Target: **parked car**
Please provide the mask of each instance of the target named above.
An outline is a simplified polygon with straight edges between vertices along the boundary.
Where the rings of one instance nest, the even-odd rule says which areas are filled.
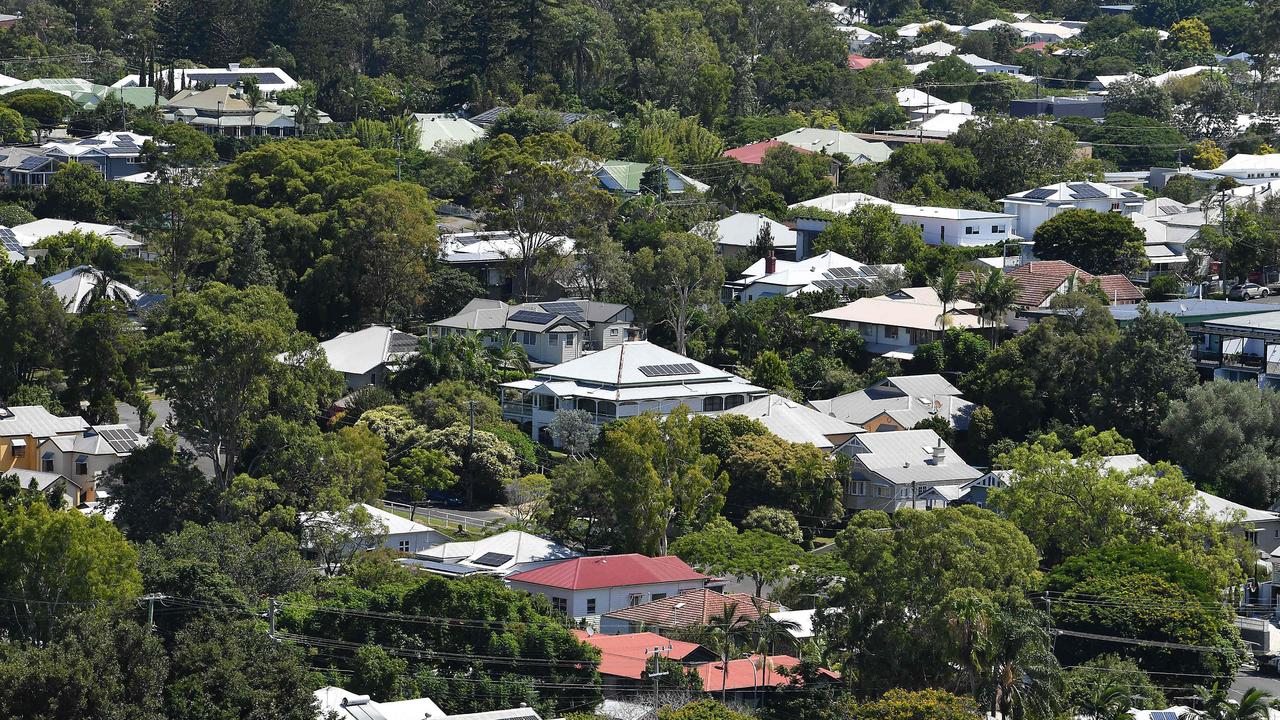
[[[1256,283],[1244,283],[1232,286],[1228,292],[1228,298],[1234,300],[1247,300],[1269,296],[1271,291],[1267,288]]]
[[[427,499],[429,503],[446,507],[455,508],[459,508],[464,505],[464,501],[456,495],[447,491],[441,490],[432,490],[427,493]]]

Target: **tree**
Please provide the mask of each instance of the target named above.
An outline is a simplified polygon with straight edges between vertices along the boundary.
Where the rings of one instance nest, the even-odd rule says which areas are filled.
[[[548,431],[556,445],[571,455],[576,456],[582,455],[590,451],[599,436],[600,431],[590,414],[584,410],[559,410],[547,426]]]
[[[603,546],[614,525],[613,504],[604,474],[595,461],[580,459],[562,463],[554,467],[550,476],[551,483],[550,516],[547,521],[547,527],[583,549]]]
[[[598,300],[623,297],[631,290],[629,258],[620,242],[602,232],[577,238],[574,249],[576,272],[571,275],[570,282],[574,283],[577,296]]]
[[[552,488],[551,482],[544,474],[533,474],[508,480],[504,487],[507,506],[512,510],[512,516],[518,525],[528,528],[544,516],[547,510]]]
[[[20,497],[0,504],[0,592],[13,603],[13,611],[4,614],[12,632],[30,639],[44,641],[50,639],[55,620],[86,604],[99,603],[110,606],[131,602],[141,593],[142,587],[135,551],[114,526],[99,516],[85,516],[78,512],[51,508],[42,496]]]
[[[426,281],[422,288],[420,310],[423,319],[433,321],[452,316],[461,310],[471,299],[484,296],[486,290],[473,275],[453,267],[445,265],[431,268],[428,273]]]
[[[780,536],[761,530],[748,530],[739,534],[731,525],[728,529],[715,527],[684,535],[671,545],[671,552],[693,565],[712,573],[733,575],[739,579],[748,578],[755,582],[755,596],[763,598],[764,586],[782,579],[802,553],[799,546]]]
[[[1010,312],[1016,307],[1020,289],[1016,280],[1004,274],[1002,270],[997,268],[974,276],[968,290],[970,298],[978,307],[980,316],[991,330],[991,345],[994,349],[998,344],[1000,326],[1004,323]]]
[[[692,421],[687,407],[680,405],[664,419],[652,414],[631,417],[614,424],[605,432],[601,455],[601,471],[612,498],[619,550],[665,555],[669,536],[678,536],[716,516],[722,507],[729,482],[716,457],[702,453],[700,430]]]
[[[241,289],[253,285],[273,287],[277,285],[276,271],[265,244],[265,235],[261,223],[254,219],[246,219],[236,234],[231,245],[231,254],[226,274],[228,284]]]
[[[814,240],[814,253],[832,251],[853,259],[870,264],[900,263],[916,257],[925,247],[918,228],[903,224],[889,206],[874,204],[857,205],[847,216],[836,217]]]
[[[750,377],[754,383],[771,390],[784,389],[789,388],[792,383],[788,367],[778,354],[770,349],[758,355],[751,369]]]
[[[723,704],[711,699],[705,699],[686,704],[677,709],[667,708],[660,709],[657,716],[659,720],[748,720],[749,716],[730,709]]]
[[[111,492],[105,504],[114,509],[113,521],[131,541],[139,542],[178,530],[185,522],[206,523],[213,520],[218,501],[218,488],[195,464],[195,457],[187,450],[177,448],[176,437],[157,429],[146,446],[136,449],[125,459],[111,468],[101,485]]]
[[[110,424],[118,421],[116,402],[127,399],[137,404],[142,392],[137,381],[144,367],[142,339],[129,324],[122,306],[111,299],[98,301],[73,318],[68,339],[68,351],[65,361],[67,369],[67,386],[62,398],[68,407],[84,407],[82,413],[91,424]],[[98,278],[98,287],[104,287],[113,282],[107,278]]]
[[[1150,678],[1133,660],[1112,654],[1105,654],[1096,657],[1064,673],[1064,702],[1068,707],[1092,720],[1122,720],[1131,707],[1165,707],[1167,703],[1163,695]]]
[[[981,717],[973,700],[941,690],[929,689],[912,691],[898,688],[890,690],[876,700],[854,706],[849,715],[850,720],[972,720]]]
[[[1199,14],[1204,5],[1203,0],[1140,0],[1134,10],[1135,19],[1144,26],[1162,28],[1168,28],[1181,19]]]
[[[1106,391],[1100,398],[1099,418],[1109,418],[1121,435],[1134,439],[1140,450],[1149,450],[1157,444],[1160,424],[1169,414],[1170,403],[1183,398],[1187,392],[1198,385],[1197,373],[1190,357],[1190,340],[1183,326],[1172,316],[1153,312],[1144,307],[1139,310],[1139,316],[1125,327],[1106,364]]]
[[[1142,268],[1145,260],[1145,235],[1127,217],[1114,213],[1102,213],[1090,210],[1070,209],[1061,213],[1042,224],[1034,231],[1038,257],[1048,260],[1064,260],[1092,274],[1130,274]]]
[[[760,506],[751,510],[743,519],[740,525],[744,531],[759,530],[773,534],[798,545],[805,540],[799,523],[793,513],[786,509]]]
[[[216,479],[224,490],[230,485],[243,449],[252,435],[255,424],[271,409],[298,419],[310,419],[322,406],[337,396],[340,380],[329,367],[315,340],[295,330],[295,316],[277,290],[255,285],[240,291],[216,282],[195,293],[171,299],[149,328],[157,361],[157,384],[174,409],[174,429],[214,463]]]
[[[309,590],[316,578],[315,566],[301,557],[298,536],[277,530],[264,529],[250,522],[225,523],[212,522],[205,525],[186,523],[181,530],[157,538],[139,547],[139,562],[147,589],[177,597],[205,598],[216,604],[240,606],[268,597]],[[185,625],[188,617],[173,623],[159,616],[156,623],[169,628]],[[288,520],[296,522],[296,514]]]
[[[1219,683],[1214,683],[1211,687],[1199,686],[1195,688],[1200,708],[1192,711],[1190,715],[1197,720],[1264,720],[1269,717],[1275,704],[1270,694],[1256,687],[1252,687],[1245,691],[1238,701],[1232,699],[1227,691],[1220,688]]]
[[[1195,57],[1203,57],[1213,54],[1214,48],[1208,27],[1201,18],[1191,17],[1176,22],[1170,27],[1168,43],[1177,50],[1187,55]]]
[[[1199,78],[1201,84],[1185,107],[1179,120],[1181,127],[1188,136],[1221,140],[1231,137],[1237,132],[1236,125],[1238,116],[1248,106],[1248,101],[1231,83],[1229,79],[1218,73],[1207,73]]]
[[[20,114],[11,108],[7,107],[0,107],[0,142],[11,143],[24,143],[30,141],[30,136]]]
[[[732,507],[744,509],[760,504],[787,509],[806,519],[806,525],[812,526],[839,518],[844,511],[841,505],[842,489],[837,464],[817,448],[809,444],[788,442],[766,431],[757,433],[755,428],[749,426],[735,433],[724,452],[724,467],[731,479],[728,494]],[[733,515],[740,516],[741,509]]]
[[[388,529],[382,521],[372,515],[363,505],[356,504],[349,507],[322,513],[313,513],[301,519],[305,545],[315,556],[317,561],[327,574],[333,575],[341,568],[352,562],[357,555],[369,549],[378,548],[384,544]]]
[[[443,451],[451,460],[451,470],[461,478],[466,494],[466,500],[469,505],[479,499],[491,502],[500,501],[504,484],[519,472],[516,454],[511,445],[490,431],[472,430],[466,425],[459,423],[446,428],[432,431],[426,435],[424,447]]]
[[[103,219],[106,211],[107,193],[106,181],[96,167],[87,163],[69,162],[62,165],[50,178],[40,205],[40,214],[45,217],[54,217],[87,222],[96,222]]]
[[[340,208],[339,212],[348,219],[341,256],[349,269],[345,277],[353,286],[349,295],[358,303],[354,313],[356,321],[386,323],[392,320],[401,320],[415,313],[427,278],[427,258],[437,255],[435,221],[431,202],[422,187],[409,183],[387,183],[370,187],[359,198]]]
[[[773,191],[781,195],[787,204],[803,201],[832,191],[831,168],[833,162],[838,162],[823,154],[803,152],[788,145],[778,145],[766,153],[758,170],[758,176],[766,182]]]
[[[420,447],[415,447],[399,458],[390,472],[392,489],[402,494],[412,502],[419,502],[427,498],[431,491],[446,490],[458,484],[458,477],[451,469],[455,462],[441,450],[427,450]]]
[[[1212,139],[1204,139],[1191,146],[1192,154],[1191,166],[1197,169],[1204,170],[1212,170],[1223,164],[1228,159],[1225,153]]]
[[[723,264],[711,241],[692,233],[665,233],[658,249],[642,248],[634,257],[634,286],[645,289],[642,307],[646,308],[651,323],[660,322],[669,325],[674,335],[676,353],[687,355],[687,345],[692,331],[693,315],[701,308],[717,302],[725,276]]]
[[[1172,101],[1167,91],[1149,80],[1139,77],[1119,81],[1108,86],[1105,107],[1107,114],[1124,113],[1151,118],[1163,122],[1168,122],[1172,117]]]
[[[40,278],[27,266],[16,263],[0,263],[0,322],[7,330],[0,334],[0,396],[12,400],[11,395],[20,385],[32,383],[39,368],[54,368],[61,360],[61,353],[66,337],[67,313],[56,293],[40,282]]]
[[[1183,399],[1170,402],[1168,412],[1159,427],[1159,433],[1172,461],[1176,462],[1200,485],[1231,500],[1253,507],[1267,507],[1280,497],[1280,447],[1276,444],[1280,433],[1280,396],[1274,390],[1260,389],[1250,384],[1216,380],[1202,385],[1188,388]]]
[[[1072,179],[1062,176],[1069,168],[1075,149],[1074,137],[1066,130],[1031,119],[1016,119],[991,116],[977,119],[962,126],[951,140],[956,146],[970,150],[984,171],[979,178],[979,187],[992,197],[1002,197],[1011,193],[1063,179]]]

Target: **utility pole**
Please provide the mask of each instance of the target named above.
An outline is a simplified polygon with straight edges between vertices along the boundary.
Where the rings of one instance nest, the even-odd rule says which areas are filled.
[[[269,621],[269,635],[274,638],[276,633],[277,600],[274,596],[269,599],[268,619]]]
[[[154,610],[155,602],[164,600],[167,596],[160,593],[152,593],[143,596],[139,599],[147,601],[148,605],[148,615],[147,624],[148,630],[154,629]]]
[[[468,474],[466,481],[467,505],[472,505],[474,501],[474,478],[470,477],[471,471],[471,462],[474,452],[475,414],[475,400],[468,400],[469,416],[469,428],[466,463],[463,470]]]
[[[394,138],[394,143],[397,154],[396,161],[396,177],[397,181],[401,181],[401,171],[402,157],[401,144],[403,137],[398,131]]]
[[[654,704],[656,709],[659,699],[659,679],[669,673],[660,670],[659,659],[664,651],[669,652],[672,650],[672,645],[664,646],[659,646],[651,648],[645,652],[654,656],[654,670],[649,674],[654,682]]]

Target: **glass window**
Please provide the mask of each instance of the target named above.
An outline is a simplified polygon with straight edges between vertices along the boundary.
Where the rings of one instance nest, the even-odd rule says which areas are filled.
[[[597,609],[596,598],[588,598],[586,602],[586,608],[587,614],[595,614]]]
[[[851,481],[849,491],[852,496],[864,496],[866,493],[866,481]]]
[[[25,445],[12,445],[12,451],[13,457],[18,458],[24,458],[26,455],[26,449]]]
[[[725,398],[724,409],[730,409],[741,405],[745,402],[742,395],[730,395]]]
[[[643,596],[640,594],[631,594],[629,597],[629,606],[635,606],[640,604]]]
[[[663,599],[667,597],[667,593],[653,593],[651,597],[652,600],[655,601]]]
[[[619,332],[618,328],[610,328],[609,333],[610,336],[612,336],[616,337],[619,333]]]
[[[1005,227],[1001,225],[994,225],[990,228],[992,233],[1005,233]]]
[[[520,331],[520,342],[522,345],[531,346],[536,345],[537,341],[537,336],[535,333],[527,331]]]
[[[42,470],[45,472],[54,472],[54,462],[52,458],[44,458],[42,461]]]
[[[568,614],[567,599],[559,597],[551,597],[551,603],[555,611],[565,614]]]
[[[407,540],[399,540],[398,543],[398,548],[399,552],[406,553],[410,552],[410,542]]]
[[[75,475],[88,475],[87,462],[85,461],[80,461],[78,460],[75,464]]]
[[[708,412],[724,410],[724,398],[719,396],[709,396],[704,399],[703,404],[703,410]]]
[[[572,347],[574,342],[575,337],[575,333],[565,333],[564,336],[564,343],[565,347]]]
[[[979,234],[979,228],[972,226],[965,226],[965,235],[974,235]]]
[[[884,337],[888,339],[896,339],[899,334],[899,328],[896,326],[885,326]]]

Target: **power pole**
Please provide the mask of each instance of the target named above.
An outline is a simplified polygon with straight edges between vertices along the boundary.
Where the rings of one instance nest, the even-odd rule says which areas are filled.
[[[467,505],[472,505],[474,501],[474,478],[470,477],[471,471],[471,462],[474,452],[475,414],[475,400],[468,400],[469,416],[469,432],[468,436],[466,464],[463,469],[468,475],[466,482],[467,492]]]
[[[276,633],[276,624],[277,602],[276,598],[274,596],[269,599],[268,619],[269,621],[269,635],[274,638]]]
[[[148,630],[154,629],[154,607],[156,601],[166,599],[166,595],[159,593],[152,593],[143,596],[139,599],[147,601],[148,605],[148,615],[147,624]]]
[[[669,673],[660,670],[659,659],[664,651],[670,652],[672,648],[670,645],[665,647],[661,646],[653,647],[645,652],[654,656],[654,669],[650,676],[654,682],[654,706],[657,707],[659,700],[659,679]]]
[[[400,133],[397,133],[394,138],[394,143],[397,154],[396,161],[396,177],[397,181],[401,181],[401,171],[402,157],[401,144],[403,137]]]

